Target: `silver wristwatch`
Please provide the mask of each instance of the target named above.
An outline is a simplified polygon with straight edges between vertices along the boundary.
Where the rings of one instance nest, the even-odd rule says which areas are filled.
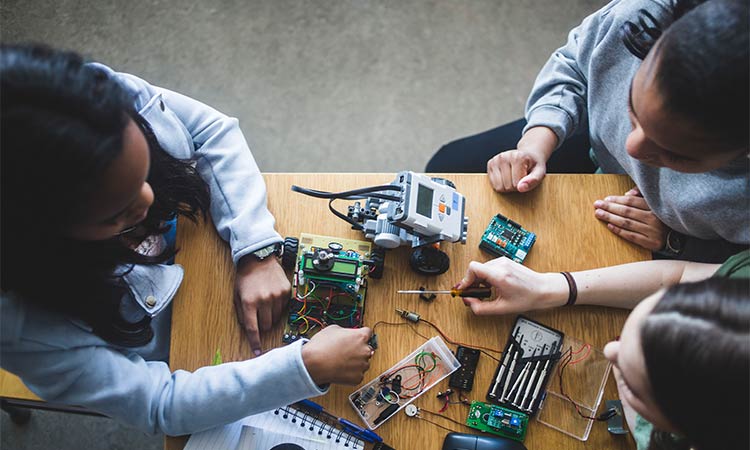
[[[682,252],[684,248],[685,240],[685,236],[678,232],[670,229],[666,236],[666,240],[664,248],[657,252],[665,256],[671,257],[675,257],[679,256]]]
[[[251,253],[257,259],[261,261],[273,255],[281,257],[283,253],[283,247],[282,243],[278,242],[262,248]]]

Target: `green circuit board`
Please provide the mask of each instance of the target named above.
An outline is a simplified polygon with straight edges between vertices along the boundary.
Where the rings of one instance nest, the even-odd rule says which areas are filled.
[[[517,223],[500,214],[498,214],[492,218],[490,223],[484,232],[479,245],[480,248],[496,256],[504,256],[522,264],[525,258],[536,240],[536,234],[526,230]]]
[[[478,401],[475,401],[471,404],[469,413],[466,420],[466,425],[472,428],[485,432],[516,440],[521,442],[525,439],[529,417],[527,414],[519,412],[499,406],[493,405]]]

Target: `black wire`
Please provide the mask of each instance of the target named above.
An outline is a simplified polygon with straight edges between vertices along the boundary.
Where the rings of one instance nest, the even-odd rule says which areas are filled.
[[[337,199],[331,198],[328,205],[330,211],[336,216],[350,224],[352,228],[360,231],[364,230],[364,226],[353,219],[350,218],[346,215],[340,212],[333,207],[333,202]]]
[[[394,195],[380,194],[376,194],[385,191],[400,191],[402,190],[400,186],[392,185],[381,185],[339,192],[332,192],[320,191],[312,189],[303,188],[292,184],[291,190],[306,195],[318,198],[329,199],[346,199],[350,197],[357,196],[364,194],[377,193],[370,196],[386,200],[399,201],[400,197]]]
[[[420,419],[425,421],[426,422],[443,429],[449,432],[455,432],[455,430],[450,429],[433,421],[430,420],[423,417],[420,417]]]
[[[440,414],[421,408],[419,408],[419,411],[428,413],[437,417],[441,417],[442,418],[450,421],[460,426],[468,426],[464,423],[462,423],[450,417]]]

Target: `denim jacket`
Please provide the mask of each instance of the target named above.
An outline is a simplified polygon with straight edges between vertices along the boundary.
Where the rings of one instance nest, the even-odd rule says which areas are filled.
[[[147,432],[179,435],[197,432],[279,406],[324,393],[312,380],[302,361],[301,342],[271,351],[254,359],[201,368],[192,373],[183,370],[171,371],[166,362],[169,346],[171,314],[170,304],[182,281],[183,269],[178,265],[137,266],[124,277],[130,291],[123,299],[121,311],[151,316],[155,337],[143,347],[127,348],[114,346],[95,335],[85,323],[29,305],[12,293],[0,294],[0,341],[1,345],[0,366],[21,377],[30,390],[46,401],[84,406]],[[161,146],[174,157],[196,159],[198,172],[209,185],[211,194],[211,216],[221,237],[229,243],[235,264],[244,255],[282,240],[274,228],[274,218],[267,209],[265,185],[236,119],[228,117],[208,106],[180,94],[154,86],[135,76],[114,72],[106,66],[92,64],[122,83],[133,96],[136,109],[150,124]]]

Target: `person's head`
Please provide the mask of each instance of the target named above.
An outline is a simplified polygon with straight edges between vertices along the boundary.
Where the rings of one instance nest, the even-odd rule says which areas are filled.
[[[750,131],[749,99],[750,49],[750,33],[748,25],[748,2],[743,0],[709,0],[688,11],[664,31],[649,51],[631,83],[628,104],[629,114],[633,128],[626,141],[626,149],[629,155],[650,165],[670,168],[677,171],[694,173],[714,170],[748,154]]]
[[[32,45],[4,46],[0,47],[0,152],[2,276],[2,291],[17,291],[30,300],[91,320],[92,311],[106,304],[104,300],[118,281],[112,277],[112,271],[118,264],[139,263],[151,264],[164,261],[174,254],[174,248],[154,257],[139,255],[131,249],[132,243],[120,235],[137,225],[144,234],[164,232],[164,222],[179,213],[194,218],[208,207],[208,189],[189,162],[174,159],[161,148],[148,123],[134,108],[135,97],[107,72],[87,63],[78,54]]]
[[[677,285],[644,299],[632,312],[625,323],[619,341],[608,343],[604,350],[605,356],[613,363],[620,397],[658,430],[683,435],[696,450],[731,449],[746,449],[750,443],[747,424],[750,419],[750,300],[750,283],[746,280],[713,278],[702,282]]]

